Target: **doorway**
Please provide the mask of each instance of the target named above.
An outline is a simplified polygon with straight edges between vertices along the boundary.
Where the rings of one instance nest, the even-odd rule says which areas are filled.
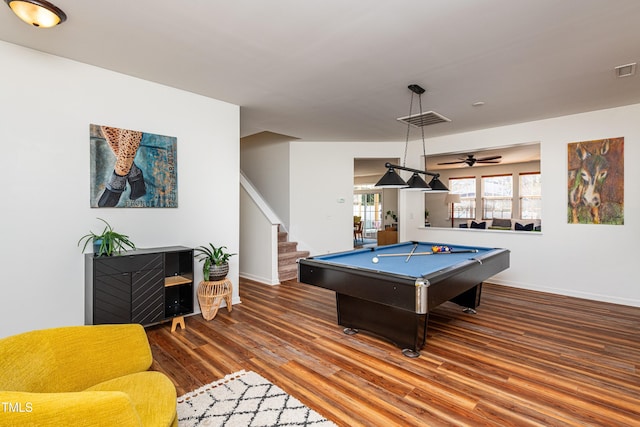
[[[363,224],[362,229],[362,240],[355,242],[356,246],[377,244],[377,232],[384,229],[385,221],[385,211],[397,211],[397,189],[383,189],[374,186],[387,170],[384,163],[397,163],[399,159],[395,158],[354,158],[354,172],[353,213],[354,217],[360,217]]]
[[[382,191],[371,189],[354,189],[353,206],[354,218],[359,217],[362,224],[362,236],[364,240],[375,240],[382,223],[383,214]]]

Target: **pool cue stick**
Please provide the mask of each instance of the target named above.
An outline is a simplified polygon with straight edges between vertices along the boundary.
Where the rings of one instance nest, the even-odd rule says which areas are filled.
[[[412,250],[411,251],[405,260],[405,263],[409,261],[409,260],[416,250],[419,244],[415,243]]]
[[[378,257],[388,257],[403,256],[407,256],[411,253],[400,253],[396,254],[381,254],[375,255]],[[432,252],[415,252],[411,254],[413,256],[413,255],[417,256],[418,255],[431,255],[434,253]]]
[[[413,255],[411,256],[423,255],[446,254],[469,253],[476,253],[479,251],[476,249],[472,249],[470,250],[449,251],[447,252],[416,252],[412,253],[384,254],[378,254],[375,256],[380,257],[387,257],[404,256]]]

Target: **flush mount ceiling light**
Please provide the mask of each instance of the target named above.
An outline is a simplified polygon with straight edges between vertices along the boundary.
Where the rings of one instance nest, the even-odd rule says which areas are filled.
[[[53,27],[65,21],[67,17],[63,11],[54,5],[44,0],[4,0],[7,4],[18,17],[25,22],[35,27],[48,28]]]
[[[426,90],[416,84],[412,84],[407,87],[412,92],[409,112],[409,116],[397,120],[407,123],[407,129],[403,164],[402,166],[385,163],[385,167],[388,169],[384,176],[376,183],[375,187],[386,188],[399,188],[405,190],[443,192],[449,192],[448,188],[439,180],[439,174],[426,171],[427,158],[424,134],[424,126],[432,124],[450,121],[450,120],[434,112],[429,112],[423,115],[422,108],[421,96]],[[422,134],[423,155],[425,164],[425,170],[420,170],[406,167],[406,160],[410,130],[411,126],[420,127]],[[412,116],[412,110],[414,95],[418,95],[420,114]],[[396,169],[414,173],[406,183],[396,171]],[[429,185],[420,176],[420,174],[433,177]],[[434,120],[434,114],[437,116]]]

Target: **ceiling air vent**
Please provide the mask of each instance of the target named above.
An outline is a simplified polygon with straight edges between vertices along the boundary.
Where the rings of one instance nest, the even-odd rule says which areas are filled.
[[[620,78],[621,77],[626,77],[634,75],[636,70],[636,63],[630,63],[632,64],[628,64],[615,67],[616,76]]]
[[[397,120],[401,122],[405,123],[418,128],[430,125],[446,122],[450,122],[450,119],[440,114],[433,111],[429,111],[422,113],[399,118]]]

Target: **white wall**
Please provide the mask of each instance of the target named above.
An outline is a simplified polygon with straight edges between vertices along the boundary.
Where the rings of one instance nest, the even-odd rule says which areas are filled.
[[[264,132],[241,139],[241,169],[271,208],[282,221],[284,226],[288,229],[290,220],[290,208],[289,141],[293,138],[267,132]]]
[[[84,258],[76,244],[79,238],[90,230],[101,231],[96,217],[105,218],[119,231],[129,235],[138,247],[182,245],[192,247],[212,242],[237,252],[239,241],[239,107],[215,100],[6,43],[0,41],[0,145],[2,149],[2,176],[0,262],[2,266],[3,320],[0,324],[0,336],[46,327],[84,324]],[[89,204],[89,126],[92,122],[177,137],[178,183],[178,209],[90,209]],[[237,257],[231,257],[230,279],[237,284],[238,274]],[[196,281],[202,278],[200,264],[196,263]],[[234,290],[234,301],[239,301],[237,285]]]
[[[277,243],[277,227],[272,225],[271,221],[267,218],[245,189],[241,185],[240,198],[240,222],[242,226],[240,234],[240,254],[239,258],[240,276],[266,284],[279,284],[277,265]],[[275,258],[275,266],[273,261]]]
[[[541,166],[543,193],[543,233],[496,232],[439,228],[423,228],[424,195],[419,192],[399,192],[400,239],[509,248],[511,252],[511,268],[491,280],[506,285],[629,305],[640,306],[640,282],[633,266],[640,257],[639,190],[640,168],[635,167],[635,159],[640,158],[640,104],[630,106],[437,138],[427,139],[427,155],[495,147],[537,141],[541,142]],[[291,223],[299,242],[314,255],[351,249],[351,233],[351,194],[353,159],[357,157],[400,157],[405,143],[349,143],[293,142],[291,153],[292,194]],[[619,136],[625,136],[625,222],[624,226],[567,224],[567,143]],[[421,142],[411,141],[407,166],[420,168]],[[345,204],[336,203],[341,198],[347,199]]]

